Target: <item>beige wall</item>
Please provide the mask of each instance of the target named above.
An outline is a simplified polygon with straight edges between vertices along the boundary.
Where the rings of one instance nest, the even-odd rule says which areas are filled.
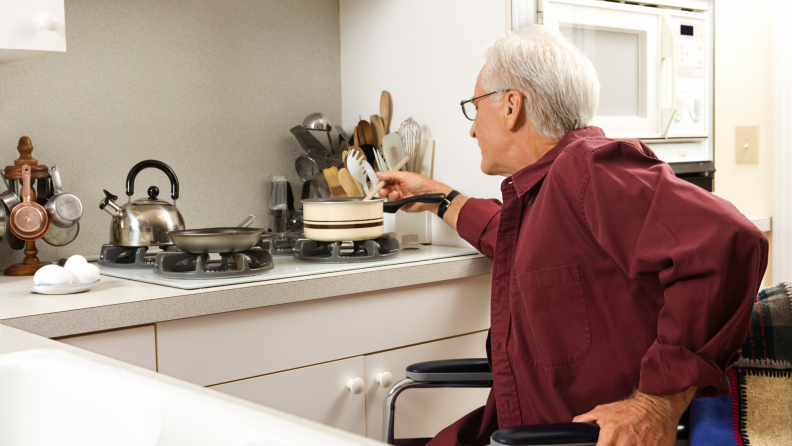
[[[108,237],[110,217],[97,208],[105,188],[125,200],[124,187],[127,172],[135,163],[148,158],[160,159],[174,168],[181,182],[181,197],[177,203],[189,228],[235,224],[248,214],[255,213],[261,226],[266,220],[271,175],[286,175],[295,187],[301,185],[292,164],[300,148],[288,130],[313,111],[322,111],[334,123],[340,122],[341,108],[339,16],[338,0],[65,0],[68,51],[0,65],[0,165],[9,165],[17,156],[16,147],[19,136],[30,136],[35,147],[34,154],[44,165],[58,165],[66,189],[82,199],[85,210],[79,237],[73,244],[57,250],[39,241],[40,259],[50,261],[75,253],[96,254]],[[166,177],[155,171],[146,171],[137,177],[136,197],[143,197],[149,185],[158,185],[162,198],[170,195]],[[21,251],[11,251],[5,239],[0,245],[0,269],[24,257]]]
[[[772,75],[772,13],[770,0],[754,0],[750,2],[731,0],[718,0],[715,5],[715,162],[717,172],[715,178],[715,193],[731,202],[746,215],[761,216],[772,216],[772,135],[773,92]],[[758,164],[735,164],[735,134],[737,125],[751,125],[760,124],[760,152]],[[769,265],[765,285],[772,284]]]

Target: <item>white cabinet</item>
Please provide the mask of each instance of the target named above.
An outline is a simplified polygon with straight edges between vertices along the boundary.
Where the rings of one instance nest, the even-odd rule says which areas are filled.
[[[364,392],[354,393],[347,386],[348,380],[362,379],[364,375],[364,361],[363,356],[324,364],[237,381],[210,387],[212,389],[279,410],[361,435],[366,435],[365,409],[366,405],[366,396]]]
[[[367,437],[381,441],[384,400],[392,385],[386,388],[379,384],[376,379],[378,374],[388,372],[393,375],[393,384],[405,378],[405,368],[411,364],[432,360],[474,358],[486,357],[485,343],[488,332],[482,332],[365,356],[366,412]],[[395,438],[419,438],[432,437],[444,428],[473,410],[485,404],[489,393],[489,389],[439,388],[435,389],[413,389],[404,391],[396,401]]]
[[[66,52],[64,0],[13,0],[11,1],[0,1],[0,63],[8,62],[31,57],[52,52]]]
[[[56,339],[61,342],[89,351],[151,370],[156,371],[156,341],[154,325],[144,326],[98,333]]]

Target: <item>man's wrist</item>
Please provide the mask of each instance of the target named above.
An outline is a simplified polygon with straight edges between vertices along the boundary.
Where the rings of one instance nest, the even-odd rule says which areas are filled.
[[[648,406],[660,411],[668,411],[675,416],[679,417],[686,410],[696,391],[696,387],[691,387],[683,392],[677,394],[660,396],[648,394],[636,391],[633,397],[646,403]]]

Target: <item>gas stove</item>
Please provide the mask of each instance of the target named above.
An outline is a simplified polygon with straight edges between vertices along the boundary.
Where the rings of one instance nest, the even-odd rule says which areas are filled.
[[[323,263],[350,263],[373,262],[387,260],[395,257],[400,252],[398,240],[386,234],[378,238],[369,240],[346,242],[321,242],[308,239],[300,239],[295,242],[293,257],[300,262]]]
[[[275,267],[272,255],[268,250],[257,248],[252,248],[246,251],[235,253],[219,253],[220,259],[211,259],[209,254],[195,254],[178,251],[164,251],[157,253],[153,270],[155,276],[178,279],[203,279],[234,278],[252,276],[267,273]]]

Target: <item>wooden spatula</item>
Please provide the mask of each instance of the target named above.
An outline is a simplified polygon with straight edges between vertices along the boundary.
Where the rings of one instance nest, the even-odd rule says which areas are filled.
[[[332,196],[335,197],[346,197],[348,196],[345,190],[341,184],[339,180],[339,171],[337,167],[334,166],[323,170],[324,176],[327,182]]]
[[[350,197],[354,197],[363,196],[358,188],[359,184],[351,175],[346,168],[341,168],[339,171],[338,178],[341,185],[346,193]]]
[[[374,135],[373,135],[375,142],[371,143],[378,149],[382,144],[382,138],[386,135],[385,130],[382,119],[379,115],[371,115],[370,120]]]
[[[382,91],[380,103],[380,116],[383,121],[386,135],[390,133],[390,127],[392,116],[393,107],[392,104],[392,99],[390,93],[387,91]]]

